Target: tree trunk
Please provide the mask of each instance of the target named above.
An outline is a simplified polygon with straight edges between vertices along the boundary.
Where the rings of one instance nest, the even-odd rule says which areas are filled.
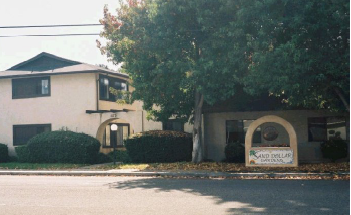
[[[202,112],[203,100],[203,96],[201,93],[197,92],[195,94],[195,98],[194,117],[193,136],[193,147],[192,158],[192,162],[197,163],[201,162],[203,160],[202,147],[201,141],[202,131],[201,125],[202,123]]]
[[[340,99],[343,103],[348,113],[349,111],[350,113],[350,109],[349,105],[346,100],[344,96],[339,89],[340,88],[335,87],[333,88],[335,92],[339,97]]]

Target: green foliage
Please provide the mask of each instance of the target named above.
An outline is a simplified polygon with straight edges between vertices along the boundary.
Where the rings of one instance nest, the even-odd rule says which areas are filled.
[[[9,159],[8,153],[8,149],[7,145],[3,144],[0,143],[0,162],[7,162]]]
[[[16,156],[9,156],[8,162],[18,162],[18,157]]]
[[[96,163],[100,147],[100,143],[94,138],[87,135],[83,133],[78,133],[70,131],[53,131],[49,132],[40,133],[28,141],[27,147],[30,153],[30,158],[32,162],[45,163]]]
[[[225,151],[226,161],[229,162],[240,163],[244,163],[245,161],[245,147],[240,144],[239,142],[234,142],[236,143],[228,143],[225,147]]]
[[[161,0],[131,0],[126,4],[121,3],[116,16],[111,15],[106,7],[104,13],[104,18],[100,21],[104,26],[103,36],[109,41],[105,47],[100,47],[102,52],[106,54],[108,58],[116,63],[123,63],[123,69],[130,77],[135,90],[132,95],[133,99],[143,100],[145,108],[155,120],[163,121],[172,116],[188,118],[194,109],[194,95],[196,91],[202,94],[206,103],[213,104],[237,95],[237,88],[244,86],[246,92],[252,95],[268,95],[277,97],[283,103],[294,107],[325,108],[332,110],[344,110],[341,102],[344,97],[344,106],[348,106],[350,93],[349,64],[349,28],[350,24],[349,13],[349,1],[345,0],[322,1],[318,0],[305,1],[267,0],[248,1],[244,0],[220,0],[216,1],[192,0],[165,1]]]
[[[321,150],[324,158],[326,158],[330,159],[334,162],[339,159],[344,158],[347,156],[347,144],[344,140],[338,139],[334,139],[336,140],[329,140],[321,144]]]
[[[129,156],[127,151],[125,150],[116,150],[116,162],[131,163],[131,158]],[[108,155],[112,160],[113,162],[114,157],[114,153],[113,151],[108,154]]]
[[[100,164],[101,163],[109,163],[113,161],[113,160],[110,156],[103,153],[99,153],[98,156],[96,163]]]
[[[148,130],[150,131],[146,131],[135,134],[135,136],[145,136],[162,137],[190,137],[193,135],[191,134],[186,132],[170,130]]]
[[[243,36],[246,35],[246,42],[240,45],[247,47],[250,58],[248,66],[248,72],[242,81],[246,85],[245,90],[249,93],[255,95],[259,94],[263,91],[267,91],[272,95],[279,97],[285,104],[316,109],[347,110],[349,105],[350,90],[350,54],[350,37],[349,32],[350,20],[349,15],[350,1],[344,0],[333,0],[329,1],[311,0],[307,2],[303,0],[285,1],[275,0],[267,1],[242,1],[242,6],[236,18],[241,22],[236,22],[232,29],[241,30]],[[346,100],[344,105],[342,99]]]
[[[28,163],[26,162],[30,163],[31,161],[30,153],[27,146],[26,145],[24,146],[19,146],[15,147],[15,151],[17,155],[18,159],[19,162],[22,163]]]
[[[132,139],[128,139],[125,144],[129,156],[132,162],[139,163],[146,163],[167,162],[190,161],[192,156],[192,138],[182,137],[161,137],[143,136],[141,137],[137,137]]]
[[[229,1],[203,1],[199,0],[189,1],[185,0],[171,1],[154,0],[136,1],[132,0],[125,4],[121,3],[121,7],[117,11],[117,16],[111,15],[105,7],[104,17],[100,22],[105,26],[102,35],[110,42],[104,47],[100,47],[102,52],[106,54],[114,63],[123,63],[123,70],[130,75],[131,83],[135,90],[132,95],[133,100],[143,100],[143,108],[148,111],[153,120],[163,121],[168,119],[172,116],[179,118],[189,119],[194,109],[195,91],[203,94],[206,102],[212,104],[219,100],[227,99],[234,94],[234,88],[238,74],[242,71],[239,64],[243,59],[241,55],[227,53],[236,41],[229,36],[227,29],[230,24],[230,20],[234,21],[233,13],[238,10],[236,6]],[[155,105],[159,108],[154,109]]]
[[[131,92],[128,91],[118,90],[112,87],[110,87],[109,90],[115,97],[116,98],[116,102],[119,104],[131,104],[133,103],[131,95]]]

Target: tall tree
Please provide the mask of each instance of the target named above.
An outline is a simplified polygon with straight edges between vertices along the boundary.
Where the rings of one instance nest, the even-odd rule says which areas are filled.
[[[259,94],[268,89],[271,94],[282,97],[287,104],[312,108],[323,108],[331,110],[345,110],[349,112],[350,84],[350,21],[349,12],[351,3],[347,0],[296,0],[292,1],[286,0],[268,0],[264,1],[247,1],[237,14],[239,21],[234,28],[243,29],[247,37],[247,45],[251,48],[250,53],[252,57],[244,82],[246,86],[246,91],[252,94]]]
[[[112,15],[106,7],[101,22],[104,26],[102,34],[108,41],[107,45],[99,49],[116,63],[123,63],[123,68],[129,75],[135,90],[132,95],[133,99],[142,100],[147,111],[154,120],[164,121],[172,116],[186,120],[193,115],[193,138],[194,142],[193,153],[193,162],[202,161],[201,136],[201,115],[204,102],[211,105],[221,100],[226,100],[236,94],[237,89],[244,85],[245,92],[255,95],[268,94],[279,97],[289,105],[319,108],[340,109],[340,101],[349,110],[349,3],[345,0],[312,0],[307,2],[303,0],[258,0],[254,1],[240,0],[219,0],[215,1],[201,0],[176,0],[172,1],[156,0],[128,0],[126,4],[121,1],[121,6],[117,11],[117,16]]]
[[[154,120],[163,121],[173,116],[187,121],[193,115],[193,162],[200,162],[203,158],[201,146],[202,121],[202,107],[205,102],[212,104],[220,100],[225,100],[234,94],[235,84],[241,70],[239,62],[245,58],[243,54],[237,55],[228,51],[239,42],[231,42],[231,36],[228,27],[234,19],[235,6],[231,1],[223,0],[218,1],[188,0],[167,1],[159,0],[147,0],[143,1],[131,0],[126,4],[121,3],[121,7],[117,11],[117,16],[111,15],[106,7],[104,11],[104,17],[101,21],[104,26],[103,36],[107,38],[109,42],[105,47],[100,47],[103,52],[116,63],[124,63],[123,68],[129,75],[134,87],[133,98],[144,102],[144,109],[148,111]]]

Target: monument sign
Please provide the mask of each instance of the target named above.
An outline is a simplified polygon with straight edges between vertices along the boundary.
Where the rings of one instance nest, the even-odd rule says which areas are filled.
[[[247,131],[245,139],[245,160],[246,166],[253,166],[286,167],[294,167],[298,166],[298,162],[297,141],[296,133],[294,129],[291,124],[282,118],[277,116],[269,115],[260,118],[251,123]],[[289,135],[290,146],[286,147],[252,147],[252,141],[254,132],[259,125],[263,124],[268,122],[278,123],[283,126],[286,130]],[[276,139],[279,134],[273,126],[268,126],[263,132],[263,138],[268,141],[272,141]]]

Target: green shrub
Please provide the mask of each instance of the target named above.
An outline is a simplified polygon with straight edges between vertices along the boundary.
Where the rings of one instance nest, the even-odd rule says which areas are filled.
[[[131,139],[128,139],[125,143],[125,145],[132,162],[139,163],[171,162],[186,161],[190,161],[192,156],[192,138],[188,137],[162,137],[146,136],[142,136]]]
[[[116,162],[130,163],[131,162],[131,158],[129,156],[127,151],[125,150],[116,150]],[[109,153],[108,156],[111,157],[111,158],[113,162],[114,157],[114,153],[113,151]]]
[[[151,130],[147,131],[141,132],[134,134],[135,137],[147,136],[160,137],[192,137],[192,134],[190,133],[185,132],[181,131],[167,130]]]
[[[324,158],[330,159],[334,162],[339,159],[344,158],[347,156],[347,143],[343,140],[339,139],[335,139],[333,140],[329,140],[321,144],[321,150]]]
[[[14,156],[9,156],[8,162],[18,162],[18,157]]]
[[[30,155],[29,151],[26,145],[24,146],[19,146],[15,147],[15,151],[17,155],[18,161],[22,163],[26,163],[31,162]]]
[[[86,134],[82,133],[78,133],[70,131],[53,131],[49,132],[44,132],[39,134],[35,136],[29,140],[27,146],[30,153],[30,158],[32,162],[43,163],[94,163],[97,161],[100,148],[100,143],[95,138],[91,137]]]
[[[108,163],[113,162],[113,159],[108,155],[103,153],[99,153],[98,156],[96,163],[100,164],[103,163]]]
[[[7,162],[9,158],[8,153],[8,149],[7,145],[3,144],[0,143],[0,162]]]
[[[234,142],[236,143],[228,143],[225,148],[225,154],[227,163],[228,162],[240,163],[244,163],[245,161],[245,147],[240,144],[239,142]]]

